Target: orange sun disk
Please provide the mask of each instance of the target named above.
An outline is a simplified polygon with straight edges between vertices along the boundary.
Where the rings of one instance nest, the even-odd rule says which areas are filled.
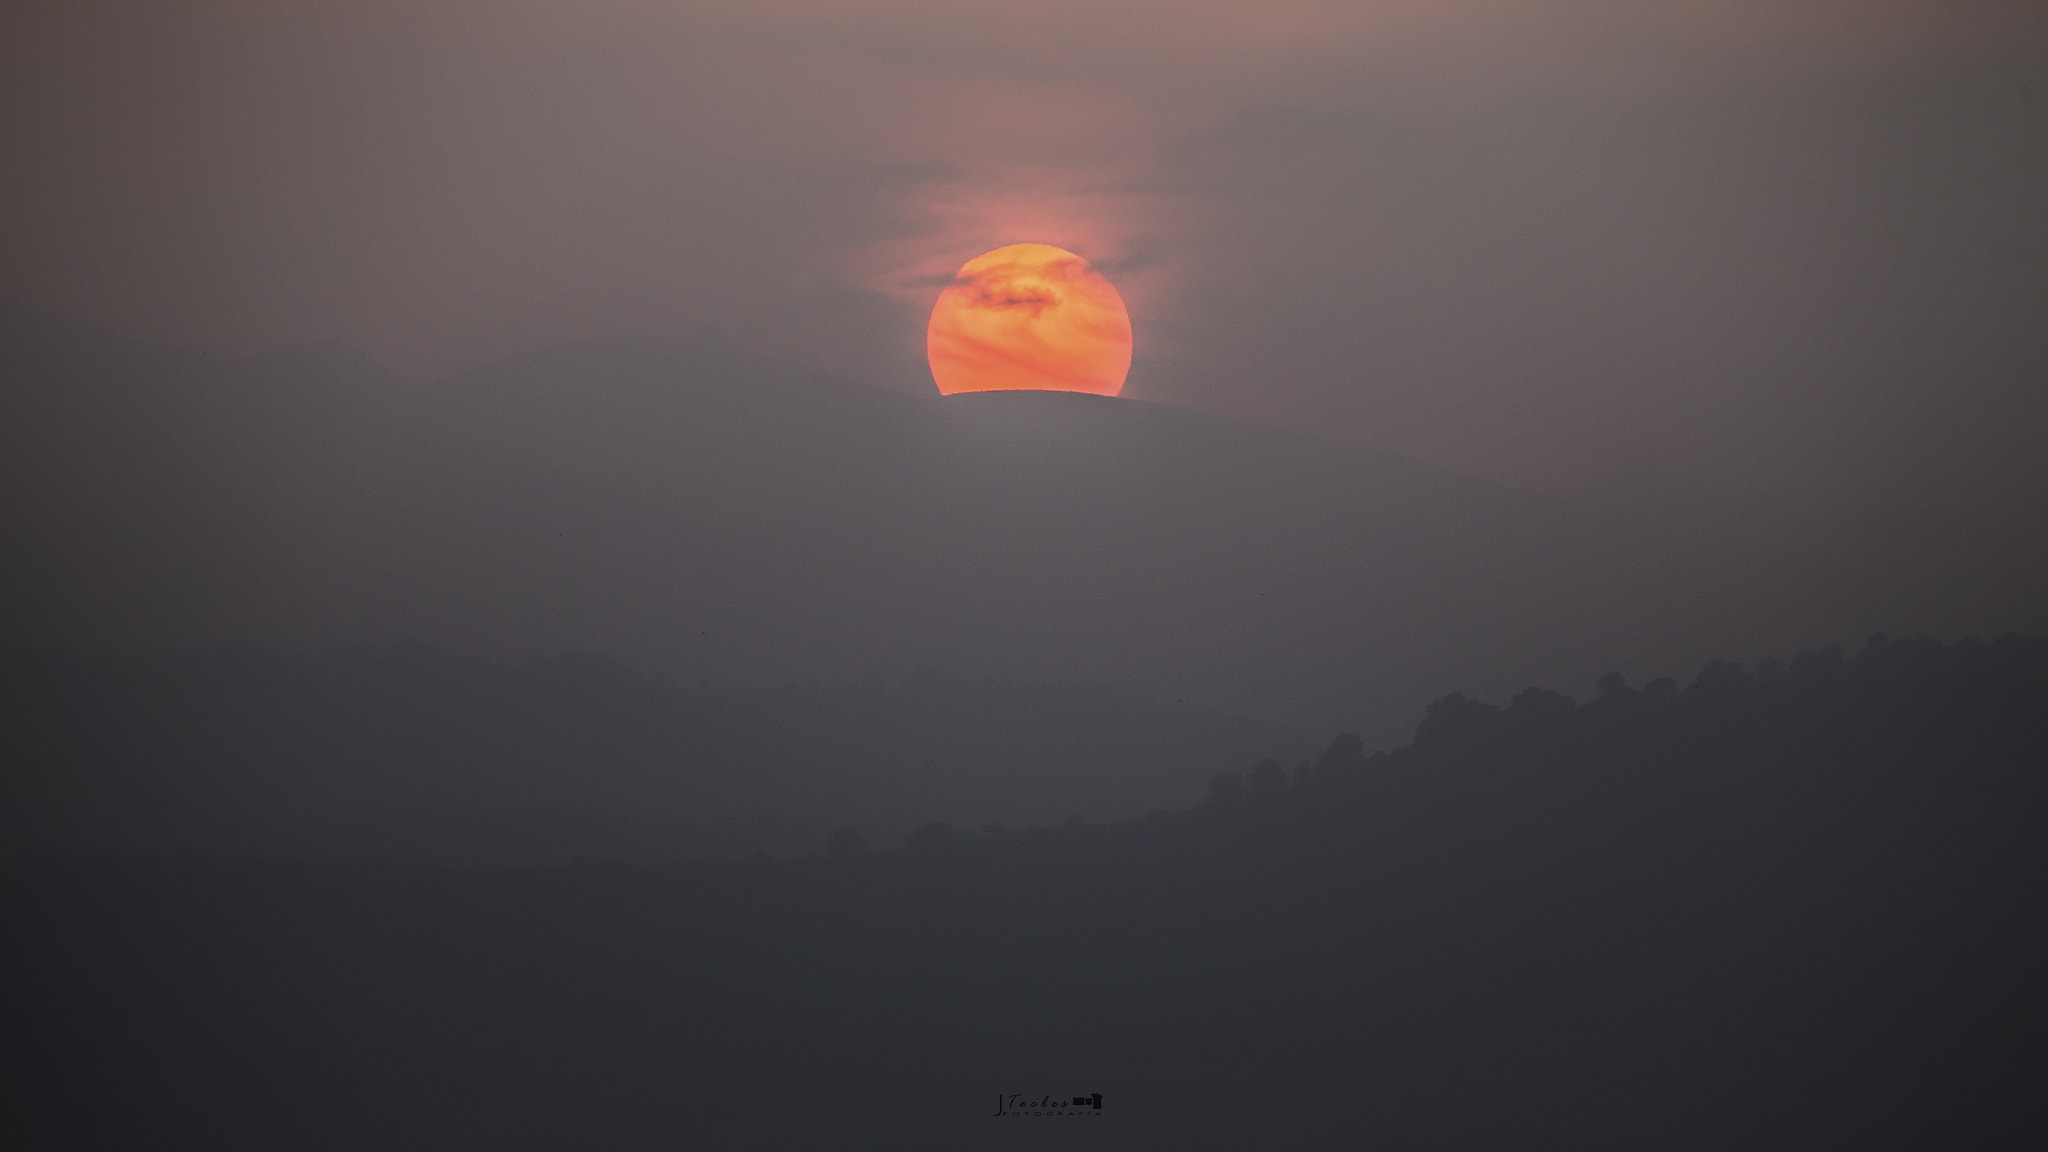
[[[935,304],[927,330],[927,351],[932,374],[942,394],[1002,390],[1055,390],[1117,395],[1126,379],[1133,352],[1129,314],[1118,292],[1085,259],[1055,246],[1027,243],[998,248],[966,262]]]

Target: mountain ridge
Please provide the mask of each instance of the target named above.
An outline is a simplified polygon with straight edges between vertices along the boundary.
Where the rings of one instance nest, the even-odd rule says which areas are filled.
[[[333,347],[227,362],[66,328],[74,348],[13,322],[0,327],[8,453],[0,534],[25,561],[6,574],[0,639],[106,647],[234,642],[288,648],[414,640],[492,656],[600,649],[683,676],[735,683],[854,679],[929,665],[959,676],[1083,681],[1260,716],[1313,732],[1354,729],[1383,742],[1399,736],[1423,704],[1454,684],[1497,695],[1518,682],[1581,684],[1614,669],[1650,676],[1692,665],[1729,646],[1769,652],[1887,631],[1954,635],[2046,627],[1997,549],[1981,549],[1977,574],[1930,601],[1926,571],[1948,555],[1850,526],[1679,506],[1644,488],[1625,501],[1521,492],[1374,449],[1131,399],[999,393],[915,400],[744,350],[721,338],[596,340],[516,356],[431,385],[406,384]]]

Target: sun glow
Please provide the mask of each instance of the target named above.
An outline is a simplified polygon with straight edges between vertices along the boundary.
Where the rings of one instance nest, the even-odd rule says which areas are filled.
[[[1123,386],[1132,358],[1132,334],[1127,310],[1118,291],[1083,258],[1056,246],[1026,243],[997,248],[965,263],[938,299],[927,327],[927,351],[932,374],[942,394],[1002,390],[1057,390],[1116,395]]]

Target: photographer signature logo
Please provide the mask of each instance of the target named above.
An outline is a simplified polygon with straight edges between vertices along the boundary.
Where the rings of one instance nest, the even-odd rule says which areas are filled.
[[[1034,1097],[1019,1093],[999,1096],[996,1117],[1037,1118],[1091,1118],[1101,1116],[1102,1096],[1099,1092],[1089,1096],[1059,1097],[1042,1096]]]

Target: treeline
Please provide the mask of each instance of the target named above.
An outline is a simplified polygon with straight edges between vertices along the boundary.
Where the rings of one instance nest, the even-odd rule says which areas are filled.
[[[1712,662],[1685,688],[1667,678],[1634,689],[1617,673],[1601,678],[1597,698],[1587,703],[1541,688],[1526,689],[1503,708],[1453,693],[1429,705],[1411,746],[1367,756],[1356,738],[1340,737],[1316,759],[1285,769],[1276,759],[1211,780],[1208,803],[1221,809],[1294,795],[1304,802],[1394,803],[1445,788],[1532,822],[1540,818],[1557,830],[1682,812],[1696,819],[1740,818],[1745,805],[1771,804],[1777,817],[1844,815],[1854,806],[1895,802],[1919,816],[1935,797],[1971,811],[2023,811],[2025,797],[2041,798],[2043,773],[2026,770],[2043,748],[2041,706],[2048,697],[2048,644],[2023,636],[1945,646],[1928,639],[1898,641],[1878,634],[1852,658],[1837,647],[1801,653],[1789,663],[1767,658],[1752,669],[1727,661]]]
[[[27,858],[6,877],[7,1041],[33,1135],[217,1147],[381,1143],[451,1132],[478,1146],[1002,1147],[1028,1138],[989,1129],[988,1097],[1007,1092],[1104,1094],[1102,1147],[1775,1148],[2032,1147],[2048,1130],[2038,1085],[2048,1066],[2048,840],[2048,641],[2011,637],[1990,644],[1887,641],[1748,668],[1715,663],[1688,685],[1605,682],[1592,702],[1531,690],[1501,708],[1454,696],[1432,706],[1412,746],[1373,754],[1342,738],[1311,760],[1219,775],[1203,803],[1134,820],[1018,830],[928,823],[902,851],[864,851],[855,836],[800,862],[495,871],[168,859]]]
[[[1453,693],[1430,704],[1409,746],[1368,753],[1357,736],[1340,735],[1317,755],[1287,764],[1277,757],[1211,777],[1201,805],[1093,833],[1111,839],[1164,828],[1202,837],[1334,823],[1348,837],[1372,841],[1426,831],[1464,844],[1481,833],[1555,840],[1646,831],[1736,834],[1754,846],[1761,834],[1886,834],[1912,823],[1920,834],[1941,821],[1965,823],[1981,848],[1985,821],[2034,828],[2048,801],[2048,643],[2021,636],[1944,645],[1928,639],[1894,640],[1879,634],[1852,657],[1834,647],[1756,663],[1711,662],[1684,688],[1668,677],[1635,689],[1618,673],[1600,679],[1597,698],[1584,703],[1544,688],[1529,688],[1502,707]],[[992,840],[947,824],[929,824],[914,835],[912,849]]]

